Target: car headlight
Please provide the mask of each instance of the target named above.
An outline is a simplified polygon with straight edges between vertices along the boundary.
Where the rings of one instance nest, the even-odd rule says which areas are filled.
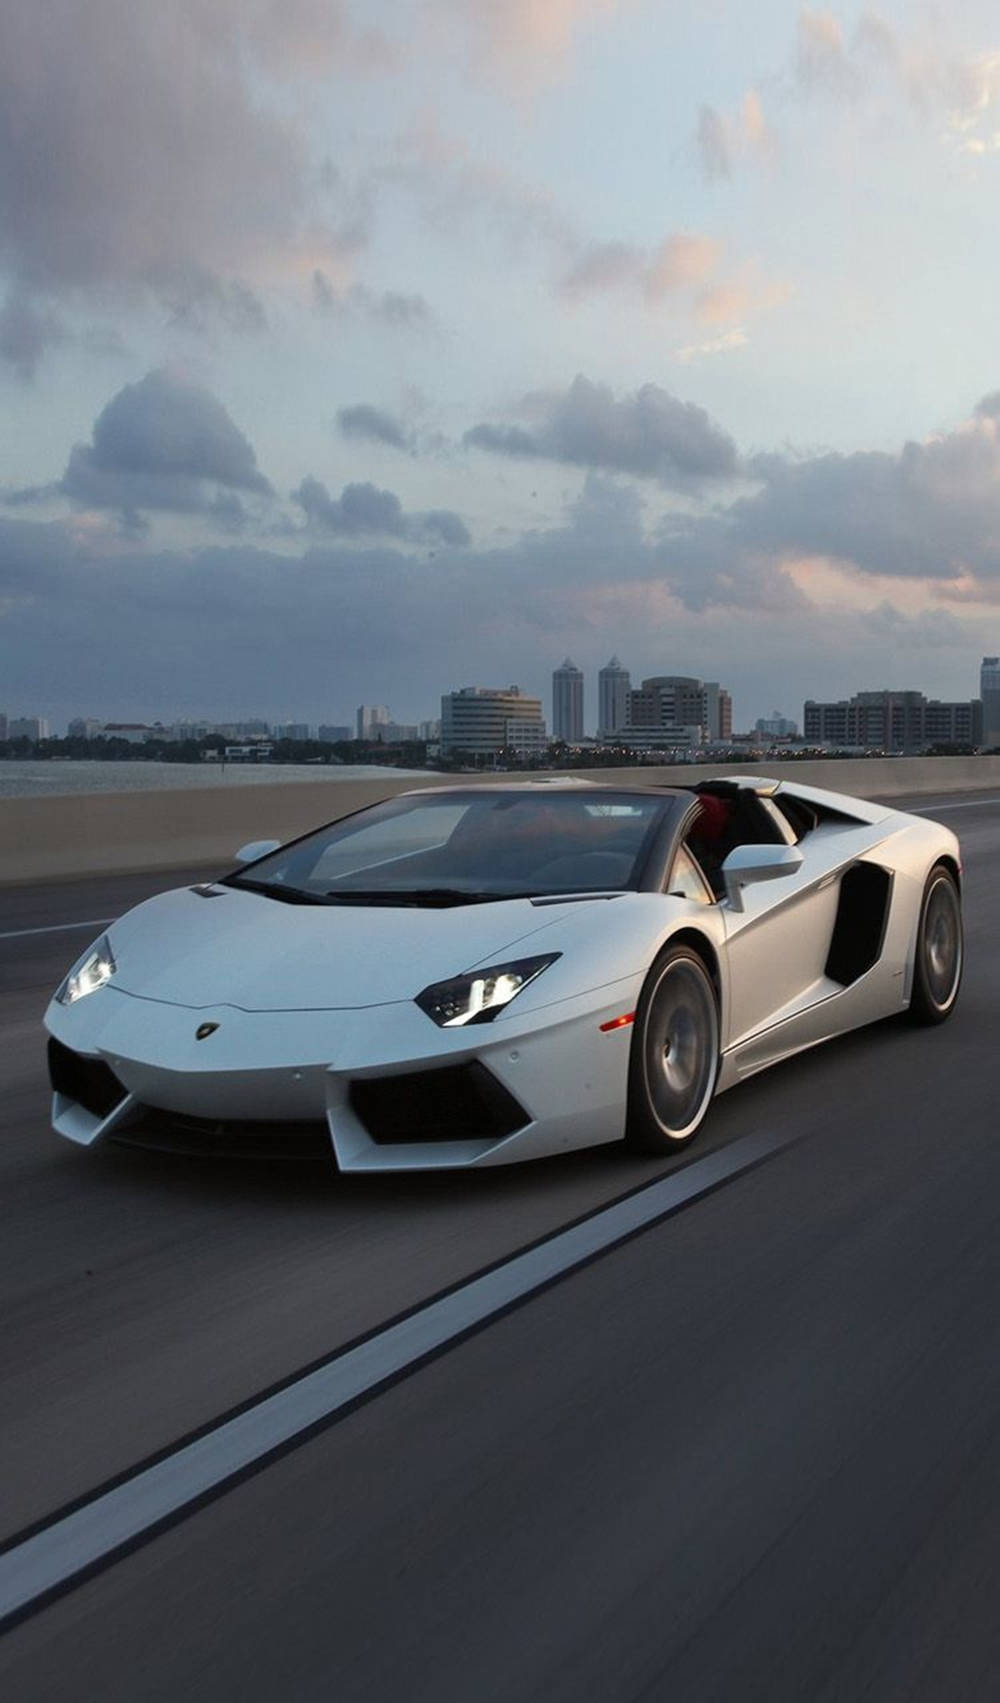
[[[429,986],[417,996],[416,1003],[438,1026],[446,1027],[489,1022],[562,954],[553,953],[487,967]]]
[[[108,936],[104,935],[80,958],[67,975],[55,994],[56,1001],[65,1005],[70,1005],[105,986],[115,973],[117,967]]]

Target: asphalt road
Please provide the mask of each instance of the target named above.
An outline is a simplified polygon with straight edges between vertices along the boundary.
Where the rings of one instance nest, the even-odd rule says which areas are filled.
[[[781,1700],[979,1699],[996,1694],[1000,1645],[995,1582],[1000,1562],[1000,1153],[994,1060],[1000,906],[993,875],[1000,849],[1000,800],[944,802],[965,849],[968,964],[959,1013],[940,1031],[886,1023],[774,1070],[720,1099],[695,1152],[717,1151],[751,1131],[800,1136],[768,1162],[538,1295],[9,1631],[0,1646],[0,1694],[6,1699],[450,1699]],[[1,1233],[0,1537],[8,1537],[405,1308],[671,1168],[605,1150],[506,1172],[393,1180],[339,1178],[320,1165],[188,1161],[117,1149],[81,1154],[49,1134],[40,1016],[54,982],[89,938],[87,931],[14,934],[113,915],[158,883],[138,877],[0,892]]]

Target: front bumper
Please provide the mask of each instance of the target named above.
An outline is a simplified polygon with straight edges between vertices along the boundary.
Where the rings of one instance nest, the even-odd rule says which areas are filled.
[[[624,1132],[630,1029],[600,1034],[600,1023],[634,1005],[639,988],[628,978],[580,998],[565,1000],[517,1019],[516,1006],[493,1023],[454,1030],[438,1030],[411,1001],[353,1010],[250,1012],[228,1006],[195,1009],[143,999],[110,986],[68,1009],[52,1003],[45,1018],[49,1033],[79,1063],[53,1072],[53,1124],[58,1133],[83,1146],[140,1131],[147,1108],[187,1121],[190,1147],[199,1145],[195,1124],[271,1126],[279,1144],[282,1126],[324,1126],[339,1168],[345,1171],[408,1170],[501,1164],[620,1139]],[[94,1097],[74,1085],[77,1080],[117,1085],[118,1098]]]

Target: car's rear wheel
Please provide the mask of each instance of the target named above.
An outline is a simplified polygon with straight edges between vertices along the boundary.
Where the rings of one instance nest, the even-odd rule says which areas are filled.
[[[641,994],[633,1033],[630,1061],[626,1144],[636,1152],[659,1154],[673,1152],[694,1138],[712,1100],[719,1063],[719,1016],[715,988],[701,958],[687,946],[667,947],[655,962]]]
[[[912,1021],[921,1024],[936,1024],[945,1021],[955,1006],[960,986],[964,955],[963,928],[960,896],[954,875],[944,864],[932,868],[925,887],[917,933],[912,993],[909,1012]]]

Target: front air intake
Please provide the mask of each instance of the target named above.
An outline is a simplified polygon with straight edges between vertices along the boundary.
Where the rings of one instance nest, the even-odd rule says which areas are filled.
[[[373,1141],[379,1145],[453,1143],[463,1141],[498,1141],[524,1127],[530,1120],[522,1106],[479,1060],[462,1065],[351,1082],[350,1105]]]
[[[93,1116],[103,1120],[126,1098],[127,1091],[104,1060],[79,1055],[51,1036],[48,1042],[48,1064],[52,1090],[77,1103]]]

